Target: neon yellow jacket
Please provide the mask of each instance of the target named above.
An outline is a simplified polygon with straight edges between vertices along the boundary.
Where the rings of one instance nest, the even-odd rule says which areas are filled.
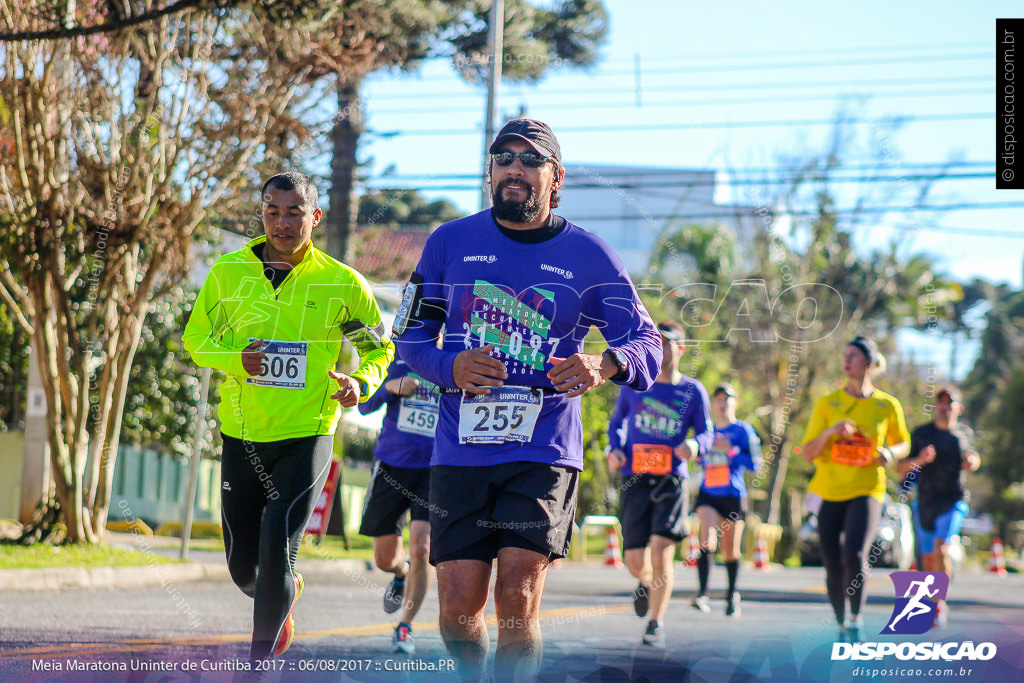
[[[226,372],[218,411],[222,432],[237,438],[261,442],[334,433],[343,408],[331,397],[340,387],[327,373],[335,368],[346,336],[360,355],[360,366],[351,376],[361,381],[363,402],[378,388],[394,355],[394,345],[385,332],[380,312],[367,281],[357,272],[312,246],[276,290],[264,274],[262,262],[251,249],[267,240],[264,235],[251,241],[244,248],[221,257],[214,265],[198,295],[182,339],[195,363]],[[263,376],[251,376],[243,369],[241,351],[255,339],[284,342],[266,351]]]

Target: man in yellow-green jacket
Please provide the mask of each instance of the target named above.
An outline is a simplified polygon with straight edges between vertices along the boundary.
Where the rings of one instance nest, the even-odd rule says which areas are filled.
[[[321,218],[316,187],[308,177],[298,173],[275,174],[263,186],[261,212],[265,234],[215,262],[198,296],[183,335],[184,345],[196,363],[225,371],[218,412],[223,440],[222,465],[222,520],[228,566],[233,582],[255,601],[251,660],[261,660],[282,654],[290,645],[294,630],[292,611],[302,588],[302,577],[294,572],[294,562],[303,533],[329,472],[335,430],[343,409],[366,400],[380,384],[395,353],[368,283],[361,275],[313,246],[310,234]],[[349,376],[335,371],[345,336],[353,343],[361,359],[358,369]]]

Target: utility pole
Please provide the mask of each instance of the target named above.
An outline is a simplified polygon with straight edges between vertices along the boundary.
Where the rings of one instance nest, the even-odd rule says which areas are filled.
[[[492,0],[489,22],[488,43],[488,55],[489,61],[487,101],[485,115],[485,129],[484,133],[481,210],[485,210],[491,206],[490,190],[486,182],[489,154],[489,146],[495,135],[495,124],[497,117],[497,103],[499,86],[502,72],[503,48],[504,0]]]

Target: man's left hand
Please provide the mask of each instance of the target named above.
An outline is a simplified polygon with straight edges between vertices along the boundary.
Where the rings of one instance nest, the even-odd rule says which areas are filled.
[[[553,367],[547,374],[555,389],[560,392],[566,392],[565,397],[573,397],[580,396],[590,390],[604,383],[607,379],[602,372],[602,367],[604,360],[603,355],[577,353],[564,359],[552,358]]]
[[[342,407],[346,408],[355,406],[359,401],[361,394],[361,387],[358,380],[347,375],[329,370],[328,375],[339,382],[339,390],[330,397],[339,401]]]

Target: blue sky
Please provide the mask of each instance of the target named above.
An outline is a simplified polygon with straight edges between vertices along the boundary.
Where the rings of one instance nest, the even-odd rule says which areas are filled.
[[[958,177],[935,182],[929,205],[1024,204],[1024,191],[994,190],[995,18],[1014,15],[1019,3],[897,2],[825,3],[743,0],[733,3],[694,3],[653,0],[605,0],[612,28],[600,62],[588,71],[560,69],[533,86],[504,84],[498,101],[503,114],[515,114],[523,107],[530,116],[548,121],[558,134],[567,163],[713,168],[723,171],[776,166],[781,157],[799,158],[822,150],[833,130],[829,123],[841,109],[862,122],[848,129],[855,135],[845,160],[854,166],[869,162],[868,148],[883,146],[889,151],[884,170],[904,179],[933,174],[937,163],[957,161],[947,172]],[[365,86],[369,129],[364,148],[373,185],[432,187],[468,212],[479,208],[479,193],[470,189],[481,164],[484,91],[461,82],[448,62],[430,60],[415,74],[377,74]],[[912,193],[893,182],[870,186],[891,195],[875,202],[897,208],[892,214],[877,214],[863,229],[863,247],[880,246],[899,236],[905,249],[930,251],[948,274],[963,279],[980,276],[1021,286],[1024,252],[1024,208],[969,208],[914,215],[906,210],[914,203]],[[895,116],[910,117],[895,133],[867,123]],[[749,185],[724,186],[720,199],[743,201]]]

